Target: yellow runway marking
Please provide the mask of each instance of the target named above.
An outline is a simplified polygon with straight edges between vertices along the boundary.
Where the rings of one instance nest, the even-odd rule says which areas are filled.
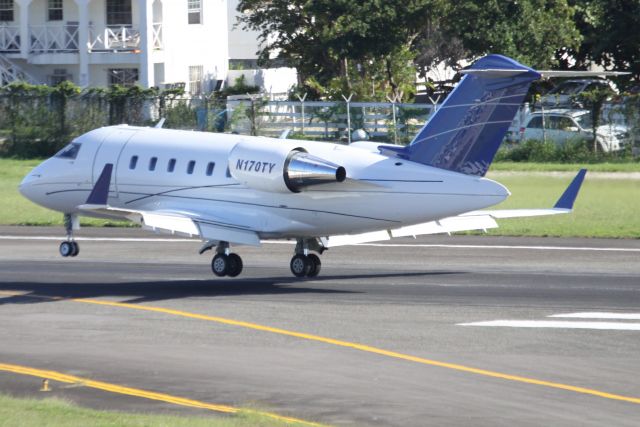
[[[314,423],[294,418],[277,415],[272,413],[242,409],[224,405],[213,404],[181,397],[134,388],[122,386],[110,383],[83,378],[54,371],[37,369],[29,367],[17,365],[0,363],[0,371],[32,376],[70,384],[79,384],[83,386],[98,389],[109,392],[133,396],[170,403],[183,406],[210,410],[217,412],[233,414],[244,412],[253,413],[272,418],[281,421],[312,426],[321,426],[321,424]]]
[[[324,343],[340,347],[344,347],[397,359],[464,372],[516,382],[530,384],[590,395],[608,399],[627,402],[636,404],[640,404],[640,398],[621,395],[588,388],[514,375],[457,364],[438,361],[391,351],[356,343],[266,326],[258,324],[219,317],[199,314],[159,307],[109,301],[90,299],[69,299],[68,301],[106,306],[118,307],[144,311],[154,312],[230,325]],[[49,299],[62,299],[54,297],[46,297],[28,294],[22,296]],[[11,295],[22,295],[15,293]]]

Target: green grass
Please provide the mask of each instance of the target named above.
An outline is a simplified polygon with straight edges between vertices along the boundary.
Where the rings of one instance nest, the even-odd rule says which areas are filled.
[[[506,162],[493,162],[489,171],[503,171],[526,172],[540,172],[559,171],[574,172],[582,168],[586,168],[590,171],[595,172],[623,172],[627,173],[634,172],[640,172],[640,162],[603,163],[591,164],[574,164],[552,163]]]
[[[500,221],[500,228],[489,232],[493,235],[537,236],[565,236],[628,238],[640,238],[640,180],[627,177],[625,173],[640,172],[640,167],[634,163],[621,164],[609,164],[589,165],[588,169],[603,172],[621,172],[620,178],[603,177],[596,174],[588,174],[572,214],[547,217],[509,219]],[[496,179],[510,189],[512,196],[499,208],[535,208],[552,206],[569,183],[570,177],[546,176],[538,172],[563,171],[577,172],[580,165],[497,163],[492,166],[489,178],[494,171],[516,171],[515,175],[497,173]],[[21,196],[16,189],[20,181],[39,161],[0,159],[0,224],[47,225],[62,225],[62,215],[35,205]],[[83,219],[82,225],[99,226],[125,224],[92,219]]]
[[[244,412],[234,415],[203,417],[142,414],[135,414],[110,411],[102,411],[83,408],[67,401],[55,398],[48,398],[43,400],[23,399],[0,395],[0,426],[13,427],[40,427],[44,426],[57,427],[173,427],[241,427],[247,426],[260,427],[277,427],[299,425],[276,420],[259,414]]]
[[[492,235],[584,237],[640,238],[640,180],[591,176],[588,173],[571,214],[543,217],[505,219],[499,221],[500,228],[488,231]],[[570,181],[571,177],[542,176],[523,174],[505,175],[500,176],[496,179],[508,188],[513,194],[503,203],[495,207],[499,209],[552,207]]]
[[[22,196],[18,190],[18,186],[22,179],[30,172],[32,168],[39,164],[43,160],[28,160],[0,159],[0,199],[2,202],[0,206],[0,224],[21,225],[62,225],[62,214],[39,206],[31,202]],[[81,224],[91,226],[121,226],[128,225],[131,223],[102,220],[91,218],[82,218]]]

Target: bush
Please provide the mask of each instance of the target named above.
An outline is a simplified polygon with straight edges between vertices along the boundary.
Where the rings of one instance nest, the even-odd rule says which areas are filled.
[[[632,154],[631,146],[629,145],[623,150],[611,153],[604,153],[600,151],[594,153],[591,149],[591,142],[584,140],[580,140],[570,141],[561,145],[557,145],[551,142],[544,142],[536,140],[527,140],[522,143],[503,146],[496,155],[495,160],[500,161],[522,162],[555,163],[596,163],[605,161],[610,162],[628,162],[636,160]]]

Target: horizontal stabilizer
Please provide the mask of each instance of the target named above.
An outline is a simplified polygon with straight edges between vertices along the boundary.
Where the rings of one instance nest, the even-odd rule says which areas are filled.
[[[541,73],[542,78],[565,77],[563,78],[574,77],[578,77],[582,78],[591,77],[613,77],[627,75],[632,74],[628,72],[598,71],[585,71],[543,70],[539,70],[538,73]]]

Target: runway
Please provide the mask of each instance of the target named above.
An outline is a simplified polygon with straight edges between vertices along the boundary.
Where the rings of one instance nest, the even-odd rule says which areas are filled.
[[[119,392],[126,388],[230,408],[249,408],[317,423],[342,426],[473,425],[483,426],[602,425],[638,426],[640,416],[640,240],[497,238],[474,236],[438,236],[332,249],[323,254],[321,275],[313,280],[295,280],[287,267],[294,247],[288,243],[264,244],[262,248],[235,247],[246,267],[237,279],[214,279],[209,266],[211,253],[198,256],[199,242],[158,236],[136,229],[86,229],[79,232],[81,252],[77,259],[61,259],[57,253],[61,229],[0,226],[0,393],[42,396],[37,370],[49,370],[78,379],[55,382],[47,396],[64,396],[88,407],[223,416],[223,411]],[[30,368],[31,375],[8,371],[2,364]],[[116,391],[93,387],[90,381],[112,384]]]

